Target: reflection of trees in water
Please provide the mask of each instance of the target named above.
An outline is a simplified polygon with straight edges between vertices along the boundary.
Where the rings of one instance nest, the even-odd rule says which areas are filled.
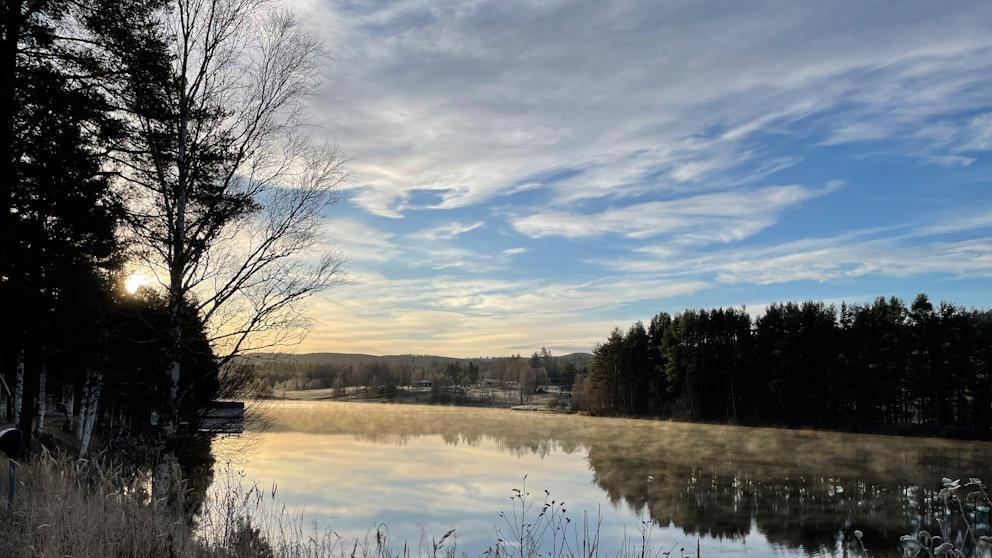
[[[674,525],[689,534],[741,540],[755,528],[771,543],[808,552],[836,552],[857,547],[852,531],[861,529],[875,554],[901,554],[899,537],[923,528],[936,532],[934,497],[944,475],[965,478],[987,474],[992,462],[992,445],[986,444],[789,431],[741,430],[735,440],[714,438],[710,427],[701,427],[694,447],[677,444],[666,450],[664,442],[648,450],[624,442],[590,445],[588,456],[594,479],[616,506],[624,502],[636,512],[646,509],[659,525]]]
[[[549,418],[508,412],[503,409],[478,409],[455,407],[428,407],[424,406],[318,402],[294,402],[274,407],[269,418],[272,432],[297,432],[301,433],[351,435],[357,440],[383,445],[405,446],[410,440],[423,436],[440,436],[446,444],[455,446],[462,444],[477,448],[484,441],[493,442],[498,449],[517,457],[532,454],[543,457],[558,451],[570,454],[582,448],[582,443],[569,434],[569,428],[541,428],[541,418]]]
[[[515,457],[521,457],[532,454],[543,458],[552,453],[559,452],[571,454],[580,446],[576,444],[551,438],[538,438],[526,441],[511,439],[505,436],[485,434],[464,434],[446,432],[438,433],[446,444],[453,446],[465,445],[470,447],[479,448],[483,442],[492,442],[499,451],[507,453]],[[350,433],[356,440],[383,445],[390,445],[402,447],[407,445],[411,439],[417,438],[426,434],[366,432]]]
[[[809,552],[840,550],[839,545],[848,544],[853,548],[857,544],[851,537],[854,529],[861,529],[873,544],[872,551],[897,550],[899,536],[911,531],[913,526],[919,523],[921,501],[911,502],[910,494],[922,496],[924,492],[902,484],[886,486],[865,478],[832,478],[811,470],[810,475],[772,477],[756,475],[746,462],[736,462],[722,466],[693,466],[661,459],[651,464],[616,451],[593,448],[588,455],[595,481],[615,504],[625,502],[635,510],[646,509],[658,524],[678,527],[688,534],[740,540],[746,538],[753,526],[771,543]]]
[[[401,445],[418,436],[440,436],[447,444],[476,446],[491,440],[500,450],[517,456],[586,450],[593,479],[615,506],[625,506],[635,513],[646,511],[661,526],[673,525],[688,534],[741,540],[755,529],[772,544],[811,553],[854,550],[853,530],[860,529],[874,555],[901,554],[899,536],[922,529],[936,530],[934,496],[943,476],[992,478],[992,444],[986,443],[771,429],[761,429],[508,412],[504,410],[320,403],[284,405],[275,419],[274,430],[327,434],[346,434],[373,443]],[[981,518],[986,530],[988,517]]]

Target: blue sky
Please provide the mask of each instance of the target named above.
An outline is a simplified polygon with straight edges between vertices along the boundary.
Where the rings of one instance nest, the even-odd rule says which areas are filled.
[[[965,305],[992,306],[992,2],[856,1],[807,2],[422,0],[386,1],[301,0],[294,5],[310,28],[324,38],[331,53],[321,94],[311,105],[318,134],[338,143],[353,161],[349,201],[330,212],[329,237],[350,260],[351,283],[328,291],[313,302],[319,325],[299,350],[468,356],[528,353],[545,345],[557,353],[589,349],[615,326],[690,307],[740,306],[759,312],[769,302],[785,300],[868,301],[879,295],[913,298],[919,292]]]

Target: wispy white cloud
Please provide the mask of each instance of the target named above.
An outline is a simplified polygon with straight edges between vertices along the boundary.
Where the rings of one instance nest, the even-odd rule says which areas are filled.
[[[717,274],[717,281],[730,284],[745,282],[759,284],[782,283],[803,280],[825,281],[871,274],[876,274],[894,277],[907,277],[930,273],[950,274],[959,277],[992,277],[992,237],[953,243],[937,242],[921,246],[903,246],[888,240],[861,243],[766,258],[725,260],[721,263],[712,262],[708,267]]]
[[[921,244],[916,239],[992,228],[992,211],[985,210],[944,218],[927,225],[893,227],[859,230],[828,237],[801,239],[768,246],[749,247],[690,254],[674,250],[664,245],[642,248],[639,252],[653,256],[649,259],[598,261],[613,270],[621,269],[631,273],[649,273],[671,278],[684,277],[709,277],[721,284],[751,283],[761,285],[809,280],[823,282],[868,275],[882,275],[892,277],[907,277],[928,274],[939,274],[957,277],[992,277],[992,238],[978,238],[961,241],[932,240]]]
[[[958,210],[946,213],[932,223],[914,227],[908,236],[921,237],[943,234],[992,228],[992,207]]]
[[[972,151],[973,150],[992,150],[992,113],[987,112],[976,116],[971,120],[969,127],[970,137],[968,142],[962,148],[962,150]]]
[[[713,3],[549,2],[450,0],[440,2],[356,3],[333,0],[302,5],[335,54],[328,84],[317,107],[319,124],[355,157],[358,182],[357,204],[376,215],[402,217],[410,208],[462,208],[527,188],[552,189],[559,203],[606,196],[641,195],[706,180],[730,181],[737,168],[762,157],[749,142],[755,134],[824,135],[831,144],[871,138],[911,138],[941,114],[986,108],[992,34],[980,0],[929,6],[878,6],[854,1],[783,7],[776,3],[754,3],[730,9]],[[541,178],[564,168],[579,172],[550,183]],[[417,192],[436,193],[437,202],[410,204]],[[817,116],[836,112],[829,121]]]
[[[480,228],[486,223],[480,220],[479,222],[465,224],[461,223],[453,223],[422,231],[413,234],[412,236],[416,238],[422,238],[430,240],[447,239],[452,239],[465,233]]]
[[[361,261],[384,262],[394,259],[401,253],[399,248],[394,241],[395,235],[375,228],[352,219],[338,219],[331,222],[327,227],[326,235],[330,241],[353,261]]]
[[[978,159],[957,155],[923,155],[922,160],[945,167],[965,167],[975,162]]]
[[[500,254],[502,256],[507,257],[524,253],[530,250],[527,248],[519,247],[517,248],[512,248],[503,250]]]
[[[435,270],[458,271],[474,274],[483,274],[508,269],[511,263],[498,255],[482,253],[472,249],[449,245],[413,246],[407,256],[407,263],[410,268],[420,268],[427,267]]]
[[[824,141],[824,145],[833,145],[854,142],[878,140],[890,138],[896,132],[895,128],[889,125],[881,123],[860,122],[844,126],[833,131],[831,135]]]
[[[836,191],[841,183],[833,183],[827,187],[817,190],[794,186],[768,187],[747,192],[741,191],[724,192],[668,201],[649,202],[587,215],[558,211],[541,213],[517,219],[513,223],[514,228],[521,233],[535,238],[552,235],[572,237],[593,236],[608,233],[622,234],[630,238],[647,238],[663,234],[675,236],[683,243],[702,244],[742,240],[773,224],[782,211],[803,201]]]

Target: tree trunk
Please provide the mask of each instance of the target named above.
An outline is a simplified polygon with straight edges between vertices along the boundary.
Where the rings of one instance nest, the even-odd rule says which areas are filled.
[[[177,461],[174,448],[178,430],[178,418],[175,412],[178,408],[178,379],[180,371],[180,364],[177,357],[169,368],[169,385],[170,389],[168,406],[161,411],[160,418],[159,454],[153,477],[153,493],[156,504],[167,502],[168,497],[171,486],[171,475],[172,467]]]
[[[18,356],[16,367],[16,373],[14,385],[13,402],[13,414],[14,424],[19,427],[22,408],[24,387],[24,351],[22,350]]]
[[[174,448],[178,426],[178,391],[183,343],[180,311],[184,296],[183,285],[185,261],[186,207],[187,202],[186,167],[185,163],[189,116],[186,83],[184,78],[180,88],[180,115],[178,157],[178,165],[179,172],[172,240],[172,259],[169,263],[170,267],[169,303],[170,322],[169,337],[172,361],[168,369],[169,398],[160,414],[159,459],[153,478],[153,494],[156,502],[166,502],[170,487],[172,466],[177,462]]]
[[[90,400],[90,371],[87,370],[83,385],[82,393],[79,406],[79,410],[76,416],[75,425],[75,435],[78,440],[82,441],[85,424],[85,420]]]
[[[88,453],[88,448],[91,438],[93,427],[96,421],[102,382],[102,372],[95,373],[90,372],[88,380],[91,385],[87,399],[89,400],[87,406],[85,415],[81,441],[79,458],[82,459],[86,457]]]
[[[46,390],[47,376],[47,368],[43,359],[39,369],[39,380],[38,403],[36,434],[41,435],[44,424],[46,410],[47,396]],[[42,349],[44,352],[44,345]]]

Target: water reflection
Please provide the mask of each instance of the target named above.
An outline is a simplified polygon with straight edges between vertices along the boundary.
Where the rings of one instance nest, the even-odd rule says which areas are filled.
[[[622,526],[636,524],[636,517],[649,517],[664,529],[656,532],[657,545],[693,542],[699,536],[704,553],[772,554],[778,552],[845,555],[857,547],[852,531],[860,528],[874,556],[901,555],[899,536],[923,528],[935,530],[933,497],[943,477],[992,479],[992,443],[702,425],[521,413],[490,409],[442,408],[319,402],[286,402],[270,408],[272,427],[248,467],[249,476],[262,481],[278,480],[284,497],[306,499],[309,511],[330,518],[341,534],[354,535],[372,519],[388,523],[395,537],[409,538],[418,522],[438,531],[455,524],[461,536],[460,548],[472,556],[484,550],[492,539],[493,523],[500,510],[508,509],[507,492],[522,474],[530,474],[535,487],[565,497],[574,512],[608,503],[604,522],[606,545],[623,537]],[[979,528],[988,531],[988,513],[983,513]]]

